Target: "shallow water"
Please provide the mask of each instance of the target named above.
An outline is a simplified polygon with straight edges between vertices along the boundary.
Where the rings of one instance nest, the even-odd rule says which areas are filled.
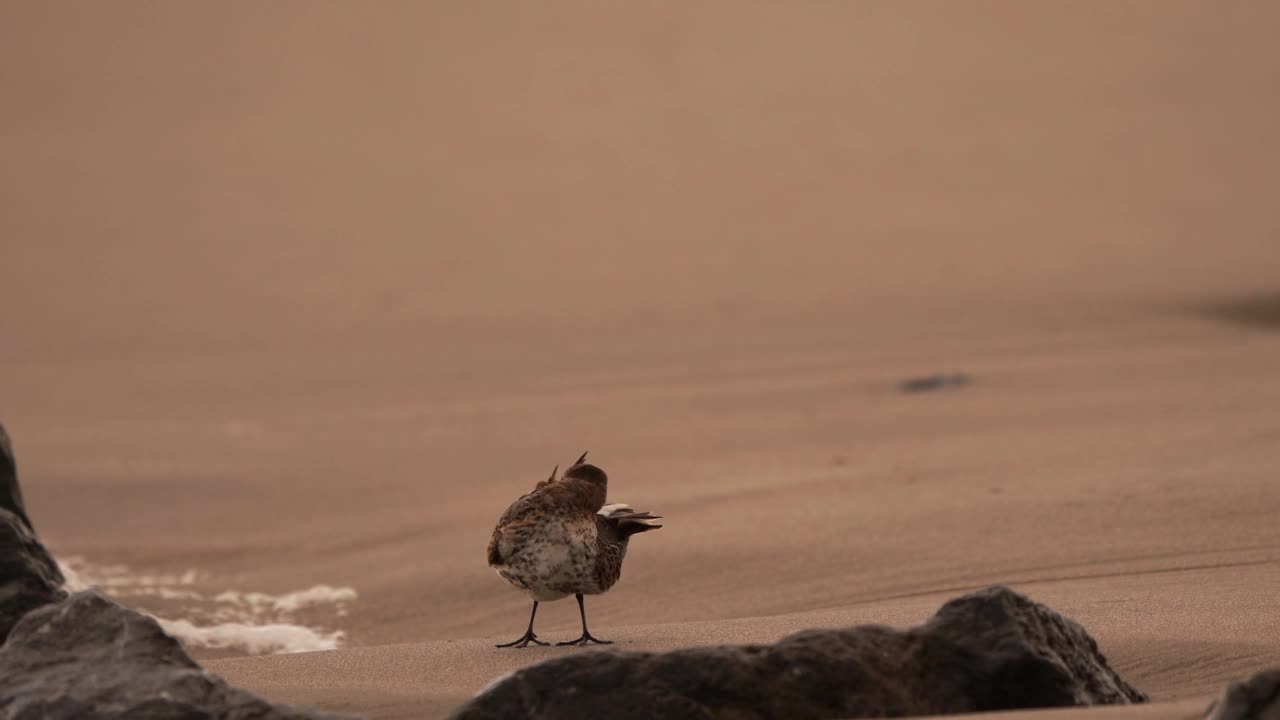
[[[346,636],[340,625],[359,596],[354,588],[323,585],[277,594],[221,588],[220,578],[195,568],[176,574],[139,574],[120,564],[95,564],[83,557],[73,556],[58,561],[71,591],[95,588],[126,605],[155,618],[164,629],[193,651],[207,650],[252,655],[332,650],[343,646]]]

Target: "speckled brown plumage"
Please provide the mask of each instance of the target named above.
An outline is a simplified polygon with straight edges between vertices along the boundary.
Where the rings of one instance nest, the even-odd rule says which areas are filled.
[[[630,535],[662,527],[651,522],[659,517],[646,512],[637,512],[622,504],[605,505],[607,494],[607,476],[603,470],[586,462],[584,454],[558,479],[555,472],[510,506],[498,521],[488,547],[488,562],[508,583],[529,595],[534,602],[528,630],[520,640],[500,646],[524,647],[530,642],[542,644],[531,631],[538,603],[557,600],[573,594],[577,597],[583,617],[583,636],[572,643],[600,642],[587,633],[583,595],[604,593],[619,581]]]

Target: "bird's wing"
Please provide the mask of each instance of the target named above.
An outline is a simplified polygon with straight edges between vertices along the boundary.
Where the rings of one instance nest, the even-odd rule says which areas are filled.
[[[544,484],[540,483],[538,487],[532,492],[522,496],[508,507],[498,521],[493,531],[487,551],[487,559],[490,566],[502,565],[506,562],[503,553],[503,543],[504,531],[509,531],[524,518],[533,513],[538,505],[536,496],[542,489]]]
[[[487,548],[487,561],[490,566],[497,566],[501,565],[505,562],[500,549],[502,537],[502,526],[500,523],[494,530],[489,544]]]
[[[592,522],[594,513],[583,506],[577,499],[574,488],[558,482],[543,482],[530,493],[519,498],[507,508],[496,525],[488,547],[488,561],[491,566],[505,563],[504,537],[518,543],[523,530],[527,530],[529,526],[538,525],[557,517],[567,521],[584,520]]]

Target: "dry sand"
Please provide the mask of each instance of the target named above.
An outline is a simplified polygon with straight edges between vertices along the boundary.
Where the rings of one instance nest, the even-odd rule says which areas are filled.
[[[1275,291],[1280,263],[1280,45],[1280,4],[1188,2],[506,3],[48,3],[31,0],[0,4],[0,307],[0,416],[14,436],[32,518],[56,553],[141,576],[197,574],[180,588],[207,597],[226,589],[279,594],[323,584],[359,592],[345,611],[316,605],[292,619],[346,637],[340,651],[260,657],[193,647],[219,673],[269,697],[395,717],[438,717],[503,671],[575,649],[494,650],[523,629],[528,606],[484,565],[488,531],[507,503],[585,448],[610,473],[612,497],[668,516],[665,529],[636,538],[620,586],[587,604],[594,633],[634,649],[767,640],[813,625],[920,622],[949,596],[1005,582],[1084,623],[1128,680],[1170,705],[1064,714],[1096,720],[1190,717],[1229,678],[1280,662],[1280,490],[1280,334],[1196,312],[1198,304]],[[898,394],[897,379],[938,371],[970,373],[972,385],[936,393]],[[121,599],[158,614],[209,623],[179,593],[127,594]],[[537,629],[552,640],[577,633],[572,602],[544,606]]]

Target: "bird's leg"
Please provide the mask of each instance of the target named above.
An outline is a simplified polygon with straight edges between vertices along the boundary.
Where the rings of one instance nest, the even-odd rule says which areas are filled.
[[[520,638],[512,642],[503,644],[499,644],[495,646],[499,648],[510,647],[522,648],[527,646],[531,642],[537,645],[548,646],[550,643],[538,640],[533,631],[534,620],[538,606],[538,601],[534,601],[528,627],[525,634]]]
[[[576,640],[557,643],[558,646],[573,645],[584,646],[589,643],[604,644],[612,644],[612,641],[601,640],[594,637],[588,632],[585,614],[584,597],[582,593],[577,593],[576,598],[580,608],[580,612],[582,620],[583,632],[582,636]]]

